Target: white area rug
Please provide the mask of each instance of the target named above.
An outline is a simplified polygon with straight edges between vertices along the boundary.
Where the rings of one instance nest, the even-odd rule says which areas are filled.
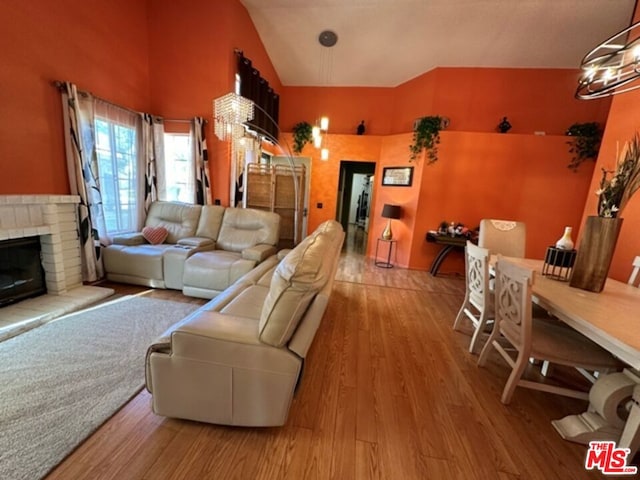
[[[145,353],[150,343],[170,326],[179,321],[196,309],[198,305],[140,297],[125,297],[118,300],[66,316],[40,327],[0,343],[0,480],[35,480],[44,476],[89,435],[111,416],[144,386],[144,369]]]

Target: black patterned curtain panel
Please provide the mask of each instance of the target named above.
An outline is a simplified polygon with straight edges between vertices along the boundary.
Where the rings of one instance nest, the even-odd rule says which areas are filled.
[[[93,99],[85,93],[81,99],[74,84],[65,81],[63,85],[62,97],[67,163],[71,193],[80,197],[78,208],[79,232],[80,236],[83,280],[89,282],[95,281],[104,277],[104,270],[101,253],[101,246],[98,231],[98,222],[104,222],[95,148],[95,135],[93,117]]]
[[[204,205],[208,205],[212,204],[211,184],[209,177],[209,171],[208,154],[204,129],[205,123],[202,117],[195,117],[192,122],[192,136],[193,142],[196,186],[195,190],[196,194],[196,204]]]
[[[158,133],[159,130],[163,131],[162,119],[145,113],[141,113],[142,125],[142,143],[143,147],[142,151],[145,168],[144,187],[144,206],[145,216],[148,213],[151,203],[158,200],[158,181],[157,176],[159,156],[163,154],[163,148]]]

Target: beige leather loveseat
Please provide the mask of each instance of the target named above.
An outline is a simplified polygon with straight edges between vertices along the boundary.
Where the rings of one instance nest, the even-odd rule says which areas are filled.
[[[146,363],[146,387],[152,394],[152,410],[159,415],[227,425],[252,426],[277,426],[285,423],[303,362],[324,313],[332,288],[344,235],[341,225],[334,221],[327,221],[286,255],[272,256],[208,303],[169,330],[149,348]]]
[[[194,205],[174,202],[153,202],[145,222],[145,227],[163,227],[169,232],[165,242],[158,244],[149,244],[140,232],[115,237],[112,244],[104,249],[104,264],[108,279],[114,281],[163,288],[183,290],[186,272],[189,287],[200,292],[200,296],[211,298],[253,268],[261,261],[274,254],[279,238],[280,216],[274,213],[257,210]],[[201,265],[207,270],[208,275],[199,275]],[[210,280],[213,275],[217,280],[211,289]]]

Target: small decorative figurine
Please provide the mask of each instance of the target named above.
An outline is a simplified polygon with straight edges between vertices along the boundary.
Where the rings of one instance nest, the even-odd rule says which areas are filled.
[[[507,119],[507,117],[503,117],[502,121],[498,124],[497,128],[500,133],[506,133],[513,127]]]
[[[365,128],[364,121],[363,119],[359,125],[358,124],[357,131],[357,135],[363,135],[365,132]]]

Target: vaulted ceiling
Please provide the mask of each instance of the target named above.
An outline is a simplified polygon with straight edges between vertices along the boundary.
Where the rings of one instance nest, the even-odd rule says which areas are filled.
[[[437,67],[488,67],[577,68],[583,56],[599,43],[629,25],[636,0],[241,0],[248,11],[282,83],[289,86],[395,86]],[[329,48],[321,45],[317,39],[323,30],[333,30],[338,36],[337,44]]]

